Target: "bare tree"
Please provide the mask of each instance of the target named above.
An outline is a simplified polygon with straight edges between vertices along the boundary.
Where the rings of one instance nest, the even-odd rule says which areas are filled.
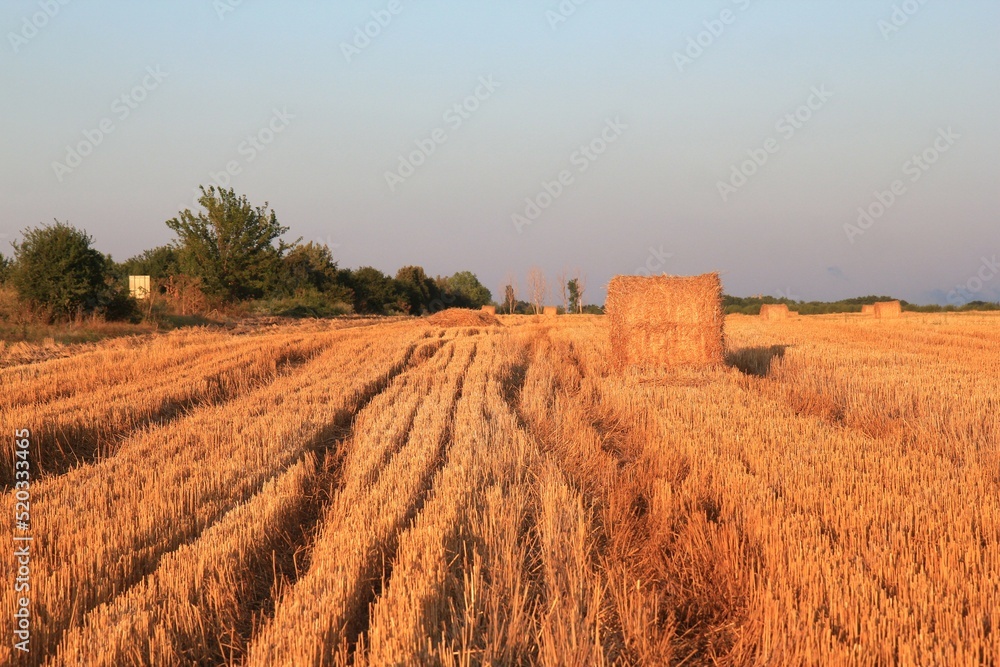
[[[564,310],[567,314],[569,311],[569,303],[568,280],[568,272],[566,268],[563,268],[558,275],[557,279],[562,299]]]
[[[544,274],[540,268],[536,267],[532,267],[529,271],[528,276],[528,292],[536,315],[540,313],[547,295],[547,286]]]
[[[582,314],[584,305],[584,296],[586,288],[586,275],[579,269],[575,269],[573,278],[576,282],[579,298],[579,313]]]
[[[518,298],[518,291],[517,280],[513,273],[509,272],[504,280],[505,284],[501,286],[501,290],[504,295],[504,304],[507,308],[508,314],[513,314]]]

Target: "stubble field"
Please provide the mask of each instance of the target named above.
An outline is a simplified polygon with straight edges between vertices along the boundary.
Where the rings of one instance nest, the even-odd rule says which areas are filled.
[[[681,665],[986,665],[1000,660],[1000,316],[911,315],[884,322],[855,315],[809,317],[773,322],[732,315],[726,322],[728,365],[708,370],[618,375],[609,370],[606,322],[601,317],[503,317],[503,327],[439,328],[419,320],[310,323],[233,332],[191,330],[82,347],[64,358],[11,363],[0,369],[0,411],[6,431],[0,473],[5,492],[1,540],[15,544],[15,429],[30,428],[30,654],[0,644],[0,663],[60,665]],[[9,627],[18,603],[16,559],[0,558],[0,609]]]

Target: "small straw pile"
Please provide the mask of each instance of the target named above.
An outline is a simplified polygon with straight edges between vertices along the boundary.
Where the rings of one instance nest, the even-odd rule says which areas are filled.
[[[481,307],[481,312],[486,313],[492,315],[496,315],[497,307],[493,305],[485,305]]]
[[[500,321],[491,313],[458,308],[451,308],[439,312],[427,318],[428,323],[434,325],[444,327],[485,326],[501,326]]]
[[[660,276],[647,277],[631,276],[617,276],[609,282],[606,312],[609,321],[611,362],[620,370],[630,367],[664,367],[712,365],[722,363],[724,350],[724,318],[721,304],[722,284],[717,272],[694,277]]]

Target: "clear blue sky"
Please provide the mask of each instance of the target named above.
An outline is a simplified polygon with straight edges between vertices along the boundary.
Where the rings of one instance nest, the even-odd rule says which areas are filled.
[[[258,204],[268,200],[293,237],[329,242],[342,266],[372,265],[391,273],[404,264],[421,264],[433,275],[472,269],[495,294],[508,271],[522,277],[536,263],[553,279],[562,267],[580,267],[588,274],[588,300],[600,301],[608,278],[644,267],[677,275],[722,270],[727,292],[739,295],[784,293],[800,299],[832,299],[877,292],[920,302],[946,302],[949,291],[990,274],[982,262],[1000,254],[1000,46],[1000,3],[993,1],[853,1],[729,0],[686,2],[589,0],[562,18],[559,0],[455,1],[403,0],[376,37],[345,56],[359,29],[395,4],[385,0],[347,3],[186,0],[165,2],[6,0],[0,7],[0,121],[3,129],[0,188],[4,253],[23,228],[58,218],[88,230],[98,248],[120,260],[173,238],[164,221],[191,205],[193,189],[235,165],[231,186]],[[537,218],[518,232],[512,216],[526,214],[526,197],[549,203],[542,183],[556,182],[565,170],[563,190]],[[879,209],[876,191],[895,200],[859,234],[848,233],[861,207]],[[428,140],[436,146],[411,176],[398,162]],[[972,282],[975,298],[1000,299],[1000,275]],[[578,151],[603,135],[613,140],[599,156]],[[459,115],[448,110],[478,91],[481,97]],[[746,182],[732,173],[755,154],[762,165],[745,164]],[[934,164],[905,164],[926,149]],[[386,172],[408,175],[389,186]],[[83,142],[84,157],[66,156]],[[781,120],[796,110],[804,121]]]

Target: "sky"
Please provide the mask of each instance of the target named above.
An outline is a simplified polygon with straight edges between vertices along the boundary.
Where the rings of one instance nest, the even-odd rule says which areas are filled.
[[[926,304],[1000,299],[1000,40],[1000,4],[994,0],[724,0],[697,2],[569,0],[382,0],[347,2],[236,0],[113,1],[109,0],[5,0],[0,6],[0,202],[0,248],[8,257],[22,230],[58,219],[88,231],[96,247],[119,261],[174,239],[165,221],[192,207],[198,185],[231,187],[257,205],[268,201],[291,238],[327,243],[342,267],[373,266],[393,275],[403,265],[422,265],[431,276],[471,269],[497,296],[508,274],[524,285],[529,267],[540,266],[554,284],[561,269],[580,269],[587,277],[586,301],[603,302],[605,284],[616,274],[721,272],[726,293],[823,301],[877,293]]]

